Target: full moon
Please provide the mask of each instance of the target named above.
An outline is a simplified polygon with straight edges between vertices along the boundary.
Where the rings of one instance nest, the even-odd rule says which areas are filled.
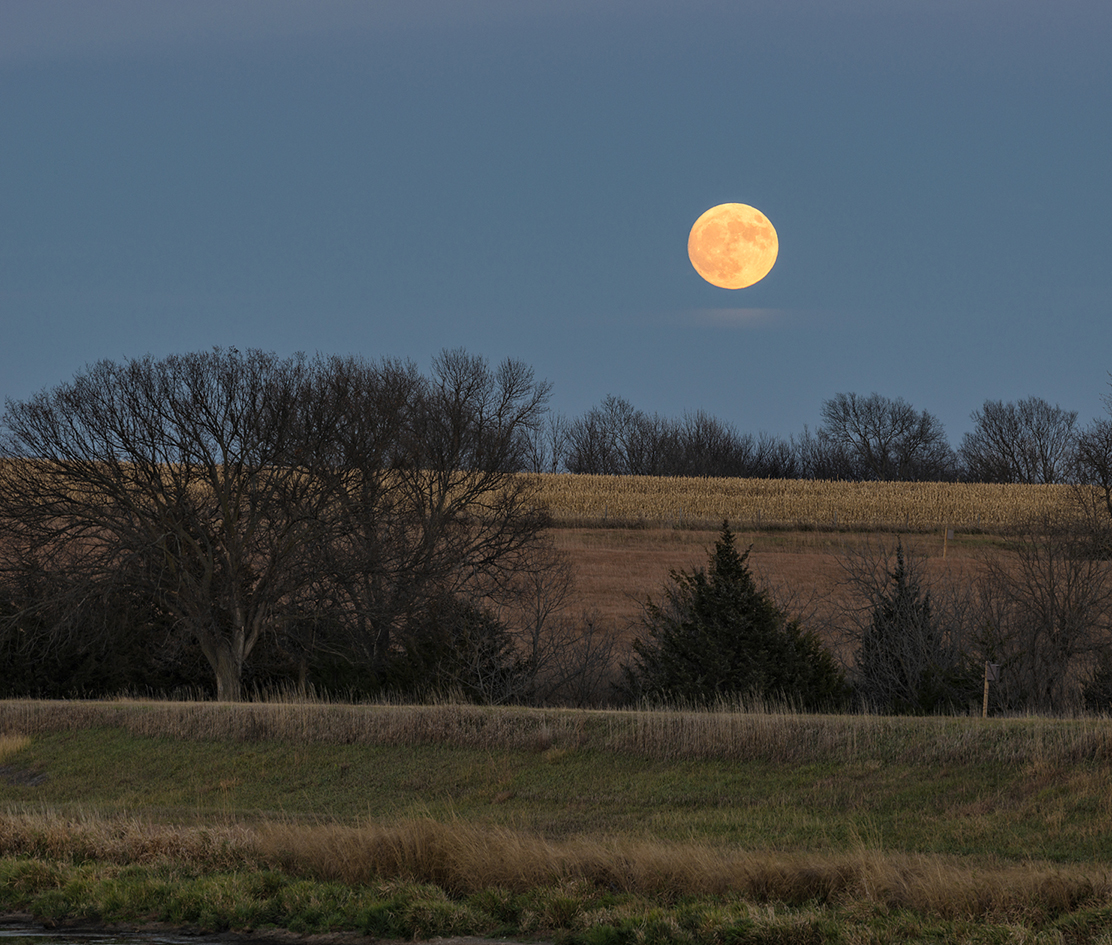
[[[692,265],[703,279],[721,288],[736,289],[748,287],[763,279],[773,267],[778,253],[778,239],[775,229],[762,212],[746,204],[726,203],[707,210],[695,222],[689,234],[688,253]]]

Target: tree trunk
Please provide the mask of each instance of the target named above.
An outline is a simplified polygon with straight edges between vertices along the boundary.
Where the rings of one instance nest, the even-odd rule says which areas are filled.
[[[211,661],[216,675],[217,687],[217,701],[228,702],[242,701],[242,682],[241,678],[242,662],[236,659],[233,653],[223,648],[218,648],[215,661]]]
[[[197,639],[206,658],[216,677],[217,689],[217,700],[223,702],[242,701],[242,670],[244,658],[241,651],[210,633],[197,633]]]

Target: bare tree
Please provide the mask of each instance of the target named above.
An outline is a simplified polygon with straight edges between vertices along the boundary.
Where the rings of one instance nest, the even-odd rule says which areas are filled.
[[[1112,420],[1101,418],[1095,421],[1079,436],[1076,451],[1076,473],[1083,505],[1097,521],[1105,520],[1105,525],[1112,524]]]
[[[515,580],[515,595],[504,603],[498,614],[510,630],[519,657],[514,699],[535,704],[560,704],[580,707],[604,701],[617,669],[618,635],[595,614],[587,612],[576,614],[569,613],[573,598],[573,573],[566,555],[546,541],[534,546],[531,565],[520,569]]]
[[[755,444],[752,436],[740,434],[736,427],[702,411],[697,411],[686,415],[678,426],[678,444],[682,465],[677,471],[679,475],[703,477],[724,477],[747,476],[754,464]]]
[[[609,704],[615,695],[619,672],[619,636],[614,626],[594,611],[585,611],[575,617],[563,616],[558,622],[552,637],[558,643],[551,649],[550,672],[546,678],[547,688],[539,694],[540,702],[581,708]]]
[[[1077,505],[1096,545],[1107,555],[1112,548],[1112,419],[1105,417],[1097,419],[1078,436],[1075,454],[1075,496]],[[1103,399],[1106,408],[1112,414],[1112,395],[1106,394]]]
[[[860,466],[855,453],[821,427],[813,433],[806,426],[798,439],[792,438],[791,444],[798,463],[798,473],[801,478],[815,480],[828,480],[851,481],[862,479],[866,474]]]
[[[45,568],[78,595],[123,582],[140,588],[186,632],[197,640],[215,675],[219,699],[239,699],[243,665],[262,634],[272,630],[301,573],[300,562],[317,529],[327,498],[313,478],[287,462],[297,430],[292,420],[310,365],[300,358],[282,360],[260,352],[239,353],[233,349],[154,360],[150,357],[118,363],[101,361],[67,383],[22,402],[7,402],[5,452],[11,458],[0,481],[0,525],[9,554],[34,548]]]
[[[356,652],[373,667],[384,667],[404,638],[420,631],[429,602],[462,596],[473,603],[495,607],[503,597],[512,596],[516,574],[533,567],[532,552],[548,521],[536,504],[536,479],[515,472],[524,465],[531,438],[543,421],[549,389],[522,363],[508,360],[492,370],[483,359],[450,350],[436,359],[430,379],[423,378],[409,365],[390,362],[374,365],[354,360],[332,360],[327,378],[331,389],[320,398],[336,405],[328,410],[345,418],[328,489],[335,498],[328,517],[329,537],[319,545],[316,572],[323,577],[317,609],[335,609],[350,629]]]
[[[757,478],[799,478],[801,474],[801,466],[794,446],[790,440],[785,440],[763,432],[758,437],[752,461],[746,475]]]
[[[629,474],[629,439],[633,432],[639,413],[627,400],[609,394],[600,406],[592,408],[582,417],[573,422],[568,434],[566,465],[569,472],[583,474],[618,475]]]
[[[544,423],[531,430],[527,438],[527,452],[524,470],[534,473],[559,473],[565,466],[571,423],[561,414],[549,413]]]
[[[823,427],[819,433],[849,452],[866,477],[879,480],[935,480],[953,478],[956,474],[956,460],[939,420],[925,411],[918,411],[901,399],[889,399],[875,393],[867,397],[843,393],[825,401],[822,407]]]
[[[1035,396],[1016,402],[986,401],[981,409],[972,413],[975,429],[964,435],[959,453],[968,477],[975,481],[1010,483],[1060,483],[1070,478],[1074,467],[1074,453],[1077,441],[1075,426],[1078,412],[1064,410]]]
[[[643,413],[621,398],[610,396],[571,425],[567,435],[566,467],[569,472],[582,473],[658,476],[729,477],[786,477],[795,475],[799,469],[793,444],[762,433],[759,438],[740,433],[733,425],[701,411],[686,414],[679,420]]]
[[[1040,711],[1069,711],[1079,704],[1082,681],[1109,646],[1109,619],[1112,612],[1112,572],[1108,561],[1095,554],[1091,538],[1072,523],[1048,519],[1037,522],[1013,543],[1012,553],[986,556],[981,587],[984,632],[982,646],[986,658],[1002,665],[1001,691],[1010,708]]]
[[[638,410],[632,418],[625,440],[625,455],[626,467],[631,475],[658,476],[676,475],[683,463],[683,452],[682,435],[676,423],[657,414],[650,416]]]

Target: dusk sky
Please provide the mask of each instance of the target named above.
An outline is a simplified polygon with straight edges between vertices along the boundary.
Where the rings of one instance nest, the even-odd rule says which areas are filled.
[[[1112,10],[1109,0],[96,0],[0,0],[0,397],[24,398],[98,360],[209,349],[216,346],[411,358],[424,370],[439,349],[461,346],[494,362],[512,355],[553,383],[552,408],[574,417],[612,393],[667,417],[702,408],[748,432],[788,436],[819,425],[821,401],[843,391],[899,397],[940,417],[955,447],[984,400],[1039,396],[1090,419],[1103,414],[1112,358]],[[748,203],[766,213],[780,236],[779,258],[767,278],[746,290],[719,289],[701,280],[686,256],[688,229],[707,208],[724,202]]]

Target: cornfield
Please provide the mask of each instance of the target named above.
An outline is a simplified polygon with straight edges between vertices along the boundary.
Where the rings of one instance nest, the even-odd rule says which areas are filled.
[[[1037,520],[1075,516],[1075,488],[1065,485],[976,484],[928,482],[856,482],[803,480],[700,478],[550,474],[540,476],[539,502],[559,525],[653,525],[665,527],[718,526],[724,519],[741,526],[763,528],[932,531],[941,528],[989,532],[1008,531]]]
[[[540,486],[534,501],[549,512],[557,526],[593,526],[717,527],[724,520],[746,528],[933,531],[945,527],[965,531],[994,533],[1020,528],[1034,521],[1069,518],[1077,514],[1076,487],[1068,485],[984,484],[928,482],[858,482],[807,480],[541,474],[527,477]],[[465,476],[446,488],[448,495],[467,485]],[[0,477],[10,468],[12,461],[0,459]],[[199,483],[194,488],[207,489],[209,484]]]

